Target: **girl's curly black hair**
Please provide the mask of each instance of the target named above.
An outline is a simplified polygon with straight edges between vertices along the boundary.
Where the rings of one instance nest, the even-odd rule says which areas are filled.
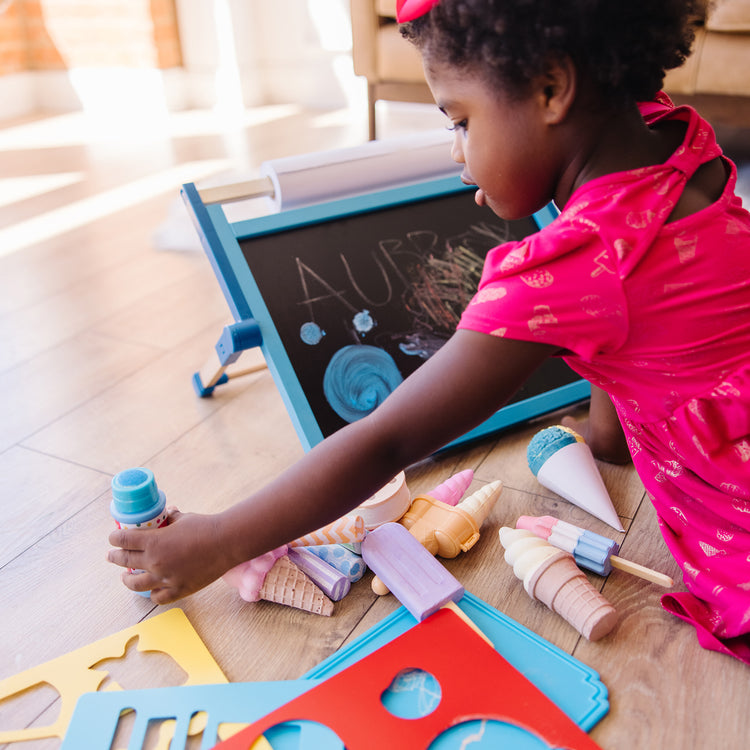
[[[598,96],[604,101],[649,100],[660,90],[666,70],[681,66],[690,53],[695,27],[705,16],[706,0],[441,0],[429,13],[401,27],[402,34],[419,48],[425,56],[459,68],[486,69],[491,79],[509,94],[523,95],[534,78],[543,73],[550,61],[570,58],[578,69],[596,88]]]

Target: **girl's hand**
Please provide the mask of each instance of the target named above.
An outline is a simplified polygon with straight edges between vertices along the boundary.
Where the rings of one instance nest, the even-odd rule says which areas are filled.
[[[116,530],[109,535],[109,543],[116,548],[108,552],[108,560],[116,565],[143,571],[135,573],[126,570],[121,577],[127,587],[136,592],[151,591],[151,600],[158,604],[166,604],[193,593],[217,579],[233,566],[228,556],[219,531],[218,516],[194,514],[184,514],[175,508],[169,508],[169,524],[158,529],[148,530]]]

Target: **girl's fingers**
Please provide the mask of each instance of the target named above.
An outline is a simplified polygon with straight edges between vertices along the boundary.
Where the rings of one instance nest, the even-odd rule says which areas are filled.
[[[127,549],[116,548],[109,551],[107,557],[108,561],[122,567],[133,569],[139,569],[139,563],[141,563],[143,555],[141,551],[135,551]]]
[[[122,580],[126,587],[135,592],[142,592],[151,591],[157,583],[154,579],[152,575],[147,572],[135,572],[125,571],[122,575]]]
[[[127,550],[142,551],[146,549],[146,543],[149,534],[157,533],[159,529],[139,530],[116,529],[109,534],[108,541],[114,547],[122,548]],[[169,506],[167,509],[169,523],[175,522],[183,515],[176,506]]]
[[[149,531],[132,530],[134,531],[119,529],[110,533],[108,540],[112,546],[129,550],[137,550],[141,551],[145,549],[145,536],[151,532]]]

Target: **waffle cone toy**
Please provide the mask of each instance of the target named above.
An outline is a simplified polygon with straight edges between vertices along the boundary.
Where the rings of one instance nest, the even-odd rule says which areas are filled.
[[[333,603],[311,579],[290,560],[287,555],[278,559],[265,577],[259,593],[261,599],[287,605],[313,613],[328,616],[332,615]]]
[[[250,603],[261,599],[290,606],[313,613],[330,616],[333,610],[333,603],[324,593],[287,555],[287,545],[278,548],[237,566],[224,574],[223,579],[230,585],[236,588],[241,598]]]
[[[572,554],[556,548],[526,530],[503,527],[499,532],[501,542],[506,549],[505,560],[512,565],[516,577],[523,581],[524,587],[530,596],[540,601],[561,616],[588,640],[595,641],[608,634],[616,624],[617,616],[615,609],[591,584],[576,564]]]

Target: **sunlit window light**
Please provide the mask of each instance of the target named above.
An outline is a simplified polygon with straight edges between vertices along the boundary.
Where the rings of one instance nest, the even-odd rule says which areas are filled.
[[[177,194],[180,184],[199,180],[231,168],[231,162],[222,159],[185,163],[149,176],[138,179],[118,187],[44,213],[0,230],[0,258],[93,222],[101,218],[167,193]]]
[[[0,207],[7,206],[57,190],[83,181],[84,175],[78,171],[67,173],[47,174],[0,178]]]

